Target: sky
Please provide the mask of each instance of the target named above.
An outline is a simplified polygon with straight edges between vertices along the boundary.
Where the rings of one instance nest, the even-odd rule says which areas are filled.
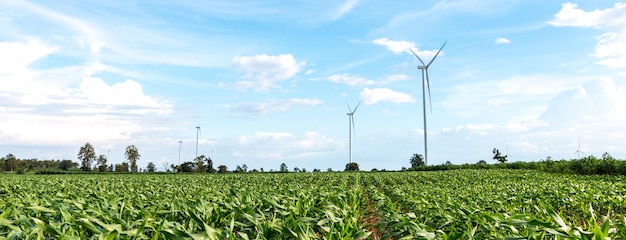
[[[577,159],[577,150],[600,157],[606,151],[616,158],[626,159],[626,3],[600,0],[565,1],[513,0],[374,1],[370,0],[238,1],[22,1],[0,0],[0,155],[13,154],[22,159],[75,159],[81,146],[89,142],[112,163],[122,163],[126,146],[135,145],[140,151],[139,167],[154,162],[159,169],[193,159],[197,154],[212,157],[216,165],[226,165],[230,170],[245,163],[249,169],[278,170],[282,162],[292,168],[343,170],[349,159],[349,108],[355,109],[352,145],[353,160],[364,170],[379,169],[395,170],[410,166],[409,160],[414,153],[424,154],[423,88],[421,64],[409,49],[428,63],[446,40],[446,45],[429,68],[430,96],[426,96],[428,132],[428,164],[491,162],[493,147],[510,156],[508,161],[538,161],[550,156],[554,159]]]

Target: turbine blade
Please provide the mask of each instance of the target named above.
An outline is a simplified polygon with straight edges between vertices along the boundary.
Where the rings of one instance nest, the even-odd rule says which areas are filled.
[[[445,45],[446,45],[447,41],[445,41],[441,48],[440,48],[436,54],[426,66],[426,67],[430,66],[435,59],[441,51]]]
[[[431,95],[429,79],[428,75],[428,71],[429,70],[425,69],[425,74],[426,78],[425,78],[428,90],[428,96],[431,114],[432,114],[432,104]]]
[[[409,49],[413,54],[416,58],[417,56],[417,59],[423,64],[421,65],[426,65],[424,63],[418,55],[411,49]]]
[[[361,102],[360,100],[359,102],[356,106],[354,110],[353,109],[352,113],[356,112],[356,111],[358,108]]]
[[[348,103],[346,101],[346,104],[348,108],[350,113],[352,113],[353,112]]]

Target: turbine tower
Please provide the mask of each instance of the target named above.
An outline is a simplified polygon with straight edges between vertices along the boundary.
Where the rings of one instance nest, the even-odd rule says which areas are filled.
[[[354,110],[353,111],[347,103],[346,104],[350,112],[346,113],[349,117],[349,163],[352,163],[352,133],[353,129],[355,132],[354,119],[354,114],[358,108],[361,102],[359,102],[356,106]]]
[[[198,142],[200,131],[200,126],[196,126],[197,132],[196,147],[196,159],[198,156]]]
[[[441,48],[437,52],[428,64],[425,64],[419,56],[411,49],[409,49],[413,54],[419,60],[422,65],[416,67],[422,71],[422,84],[423,100],[424,134],[424,153],[425,165],[428,165],[428,154],[427,133],[426,98],[426,86],[428,89],[428,94],[431,113],[432,111],[432,104],[431,100],[430,87],[428,73],[428,69],[438,55],[446,44],[447,42],[446,40]]]
[[[178,159],[178,163],[180,166],[181,152],[182,140],[180,140],[178,141],[179,145],[179,152]]]

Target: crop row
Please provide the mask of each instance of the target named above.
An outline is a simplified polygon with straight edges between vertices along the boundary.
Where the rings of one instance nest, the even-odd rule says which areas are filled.
[[[562,238],[589,239],[599,237],[623,238],[626,234],[626,185],[623,181],[623,177],[599,176],[585,176],[550,174],[533,171],[489,170],[462,170],[460,171],[432,172],[373,175],[367,178],[367,193],[376,203],[382,221],[377,225],[385,234],[386,238],[396,238],[481,239],[501,239],[507,237],[513,239],[549,239]]]
[[[60,238],[69,239],[179,239],[183,238],[206,239],[301,239],[314,238],[337,239],[357,236],[366,237],[367,233],[360,220],[362,213],[360,207],[364,205],[362,188],[354,186],[361,176],[357,175],[342,177],[318,175],[119,175],[76,175],[72,176],[19,176],[3,177],[0,192],[4,200],[0,202],[0,235],[10,239],[56,239]]]
[[[52,176],[30,175],[0,175],[0,239],[266,239],[418,239],[499,239],[507,237],[514,239],[553,239],[564,238],[585,239],[593,237],[622,238],[626,236],[626,184],[623,177],[562,175],[530,171],[496,170],[459,170],[439,172],[353,173],[250,174],[130,175],[70,175]]]

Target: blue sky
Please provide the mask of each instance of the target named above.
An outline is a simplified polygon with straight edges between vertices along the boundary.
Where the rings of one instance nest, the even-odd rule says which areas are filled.
[[[79,148],[87,142],[94,144],[97,153],[108,155],[111,163],[123,162],[124,147],[136,144],[141,154],[139,163],[143,168],[150,160],[160,167],[177,163],[180,143],[182,162],[195,158],[196,126],[200,126],[199,154],[214,156],[215,165],[237,166],[245,164],[250,168],[278,169],[282,162],[293,168],[342,170],[348,161],[348,104],[352,107],[362,101],[355,114],[356,136],[353,142],[353,158],[363,170],[407,168],[412,153],[423,154],[422,85],[417,59],[407,51],[412,49],[427,62],[446,39],[448,43],[429,69],[433,113],[428,114],[429,164],[454,163],[474,163],[482,159],[492,162],[493,147],[509,153],[511,161],[536,161],[549,156],[556,159],[575,159],[579,143],[584,154],[600,156],[606,151],[618,158],[626,159],[626,3],[607,1],[502,1],[498,0],[416,1],[187,1],[0,1],[0,154],[14,153],[18,158],[75,159]]]

